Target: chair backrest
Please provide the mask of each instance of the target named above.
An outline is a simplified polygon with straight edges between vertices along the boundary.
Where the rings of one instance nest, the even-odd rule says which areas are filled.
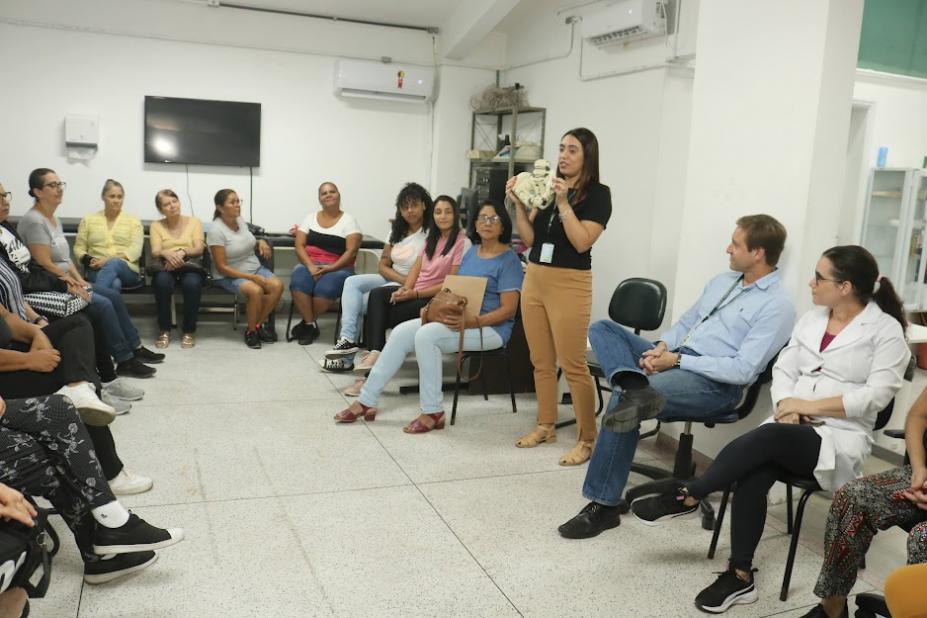
[[[882,429],[887,425],[891,418],[894,409],[895,399],[893,398],[884,409],[878,413],[874,426],[874,432]]]
[[[655,330],[662,324],[667,302],[667,292],[665,286],[658,281],[644,278],[630,278],[619,283],[612,295],[609,307],[609,316],[613,321],[633,329],[635,333],[639,334],[641,330]]]
[[[770,361],[754,382],[748,388],[742,402],[735,410],[739,419],[741,420],[750,414],[758,401],[760,391],[762,386],[771,382],[772,378],[772,370],[778,358],[778,352]]]

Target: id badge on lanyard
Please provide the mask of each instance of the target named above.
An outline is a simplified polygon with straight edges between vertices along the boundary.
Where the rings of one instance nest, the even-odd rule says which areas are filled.
[[[540,263],[550,264],[553,261],[555,246],[554,242],[546,242],[541,245],[539,260]],[[551,209],[551,214],[546,228],[547,236],[549,239],[555,218],[562,220],[555,203]],[[572,199],[575,193],[575,189],[568,190],[568,200]]]
[[[697,329],[721,309],[733,302],[748,289],[744,287],[728,301],[727,299],[731,294],[743,281],[744,278],[742,274],[732,285],[718,302],[706,316],[692,327],[682,340],[678,347],[680,348],[685,347]]]

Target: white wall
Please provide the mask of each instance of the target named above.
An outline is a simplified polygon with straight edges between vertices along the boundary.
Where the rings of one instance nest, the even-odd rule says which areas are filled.
[[[888,146],[887,166],[921,168],[927,151],[927,80],[875,74],[867,71],[858,71],[854,91],[854,98],[875,103],[870,118],[873,123],[873,148],[866,154],[869,165],[875,165],[878,147]]]
[[[434,192],[456,193],[466,181],[467,106],[471,90],[494,81],[495,71],[457,66],[441,67],[440,91],[433,119],[430,106],[383,101],[344,100],[333,95],[332,78],[335,56],[387,56],[430,65],[433,59],[432,36],[416,32],[205,8],[199,5],[131,0],[135,13],[126,14],[125,3],[91,0],[80,4],[43,0],[33,3],[13,1],[0,7],[0,73],[7,84],[0,129],[5,137],[0,157],[0,178],[14,194],[14,215],[27,209],[26,177],[34,167],[53,167],[69,184],[60,216],[79,216],[99,207],[99,192],[106,177],[118,178],[127,189],[127,208],[145,218],[156,217],[152,199],[159,188],[174,187],[189,210],[184,166],[143,163],[143,96],[154,95],[261,102],[262,106],[262,167],[254,169],[253,221],[271,230],[285,230],[317,206],[315,191],[319,183],[330,178],[341,186],[344,207],[358,216],[365,231],[381,236],[397,192],[405,181],[417,181]],[[191,200],[199,217],[211,217],[213,195],[218,188],[232,186],[248,201],[248,169],[191,166],[189,179]],[[63,144],[63,119],[67,113],[99,114],[101,123],[100,150],[90,162],[68,161]],[[480,51],[479,63],[488,63],[503,50],[498,41]]]
[[[672,293],[680,228],[678,224],[686,167],[692,73],[661,68],[616,76],[612,73],[663,63],[670,52],[662,37],[601,50],[584,43],[577,32],[572,51],[567,57],[538,62],[542,59],[561,56],[570,50],[570,27],[564,23],[566,14],[557,12],[573,3],[549,0],[520,4],[506,20],[508,63],[517,67],[502,72],[502,85],[525,84],[531,105],[547,108],[545,156],[556,161],[559,139],[565,131],[582,125],[594,131],[600,143],[600,179],[611,188],[613,211],[610,223],[593,250],[594,291],[593,320],[607,317],[607,305],[616,284],[627,277],[644,276],[664,281]],[[583,66],[580,74],[580,52],[583,56]]]

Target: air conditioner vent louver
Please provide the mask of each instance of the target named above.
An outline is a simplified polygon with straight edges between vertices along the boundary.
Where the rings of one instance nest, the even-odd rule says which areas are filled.
[[[663,35],[666,27],[664,0],[618,0],[600,10],[584,16],[581,25],[581,36],[595,46],[604,46]]]

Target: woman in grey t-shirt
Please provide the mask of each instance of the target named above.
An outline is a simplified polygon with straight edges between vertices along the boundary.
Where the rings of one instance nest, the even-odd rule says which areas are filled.
[[[221,189],[214,197],[215,209],[214,218],[208,230],[206,238],[212,260],[212,271],[215,283],[233,294],[239,293],[245,298],[247,326],[244,339],[247,346],[258,350],[263,342],[271,343],[277,340],[276,333],[266,322],[275,309],[283,291],[283,284],[270,270],[262,266],[257,256],[256,251],[266,260],[273,254],[270,245],[264,240],[256,240],[241,215],[241,202],[236,192],[230,189]]]
[[[117,374],[139,378],[152,376],[157,371],[144,363],[160,363],[166,356],[158,354],[144,347],[119,292],[109,288],[94,286],[85,281],[70,259],[69,247],[59,220],[54,214],[63,200],[65,185],[53,170],[45,168],[34,169],[29,178],[30,194],[35,200],[35,204],[20,220],[17,230],[30,252],[34,262],[53,275],[66,283],[70,292],[87,298],[88,290],[94,291],[89,298],[92,307],[100,312],[112,355],[117,362]]]

